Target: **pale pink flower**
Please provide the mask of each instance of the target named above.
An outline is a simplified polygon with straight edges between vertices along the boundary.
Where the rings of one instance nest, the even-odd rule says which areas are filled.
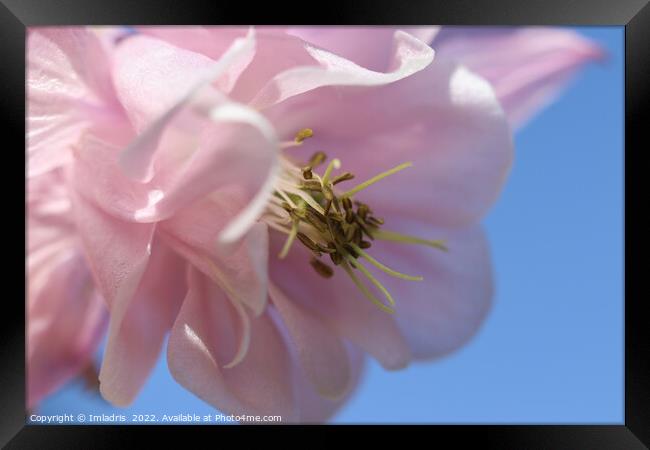
[[[29,229],[29,405],[71,377],[89,358],[101,333],[104,313],[97,300],[102,297],[110,314],[107,345],[100,373],[100,392],[112,404],[127,405],[135,398],[156,361],[166,334],[170,332],[167,354],[170,371],[178,382],[220,410],[236,414],[279,414],[287,421],[323,421],[349,396],[360,377],[364,354],[368,353],[388,369],[400,369],[413,360],[435,358],[455,350],[473,336],[490,309],[492,282],[488,246],[478,223],[498,195],[512,161],[511,126],[540,106],[582,63],[600,54],[580,37],[552,28],[502,39],[486,47],[503,70],[494,69],[465,36],[462,47],[454,35],[441,40],[439,58],[429,45],[438,28],[389,28],[185,28],[143,28],[111,45],[86,29],[31,29],[28,49]],[[329,158],[319,167],[316,155],[310,170],[303,167],[320,150]],[[356,178],[332,185],[347,170]],[[554,48],[542,49],[545,38]]]

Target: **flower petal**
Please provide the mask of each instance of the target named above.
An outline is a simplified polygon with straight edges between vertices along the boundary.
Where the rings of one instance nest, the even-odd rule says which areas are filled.
[[[27,110],[28,170],[31,177],[48,171],[69,161],[69,148],[94,121],[101,121],[119,113],[114,98],[106,56],[97,37],[83,28],[68,27],[64,28],[41,28],[30,30],[27,43]]]
[[[270,315],[277,327],[289,349],[292,358],[295,362],[293,366],[293,383],[299,414],[296,418],[297,423],[323,423],[334,415],[351,397],[360,383],[363,372],[365,360],[365,353],[346,340],[340,340],[344,347],[350,370],[349,386],[344,395],[336,399],[328,398],[318,393],[314,388],[314,382],[310,379],[299,361],[300,357],[300,351],[291,335],[285,322],[277,309],[273,306],[268,309]]]
[[[388,72],[375,72],[357,65],[352,62],[333,53],[308,45],[304,45],[304,51],[310,55],[319,66],[301,66],[292,68],[276,75],[252,100],[250,104],[259,109],[264,109],[298,95],[325,86],[381,86],[400,80],[420,71],[430,64],[433,59],[433,50],[427,45],[407,33],[398,30],[394,34],[395,47],[391,63]]]
[[[314,312],[307,309],[297,303],[287,299],[284,293],[271,283],[269,289],[269,295],[274,305],[280,313],[284,325],[288,331],[289,337],[296,348],[297,356],[308,380],[312,383],[318,394],[329,399],[337,400],[347,393],[352,381],[352,371],[347,351],[342,340],[317,317]]]
[[[365,359],[365,354],[359,349],[345,341],[345,346],[349,360],[351,371],[351,378],[349,388],[346,393],[341,398],[334,400],[322,396],[316,393],[313,388],[313,384],[301,373],[297,373],[295,380],[297,394],[296,395],[299,403],[300,417],[300,422],[318,424],[326,422],[330,418],[344,405],[348,402],[360,384],[362,378]]]
[[[238,79],[229,95],[231,99],[248,105],[255,95],[276,75],[286,70],[299,66],[316,65],[315,61],[305,50],[306,43],[298,38],[286,35],[283,30],[263,28],[257,28],[259,38],[256,43],[256,49],[254,57]]]
[[[393,44],[394,27],[382,26],[363,27],[353,26],[338,27],[326,26],[311,26],[307,27],[291,27],[287,29],[287,33],[298,37],[312,44],[349,60],[360,66],[376,71],[386,71],[390,61],[391,51]],[[403,31],[407,32],[427,44],[431,42],[439,27],[400,27]]]
[[[604,59],[604,52],[600,47],[571,30],[548,27],[520,27],[514,28],[476,27],[444,27],[432,44],[440,58],[449,59],[466,66],[483,77],[491,83],[513,126],[519,127],[539,110],[552,101],[577,71],[590,61]]]
[[[27,397],[28,407],[32,408],[44,397],[78,374],[90,361],[100,342],[108,322],[108,316],[102,300],[93,289],[92,280],[82,255],[75,246],[60,248],[46,260],[38,264],[30,264],[29,276],[27,314]]]
[[[34,82],[34,88],[51,89],[58,94],[67,95],[78,100],[101,100],[109,103],[114,101],[114,91],[111,82],[107,56],[97,36],[91,31],[82,27],[40,27],[29,30],[28,39],[28,70],[30,80]],[[91,98],[80,98],[80,93],[90,94]]]
[[[75,221],[87,255],[91,269],[99,287],[114,316],[121,316],[126,306],[136,289],[146,266],[150,255],[150,245],[153,235],[154,225],[146,224],[130,223],[118,220],[106,214],[85,200],[78,193],[72,193]]]
[[[121,158],[123,168],[127,174],[135,179],[145,182],[150,180],[153,175],[153,157],[162,134],[168,124],[187,104],[206,100],[196,98],[199,94],[217,98],[216,102],[223,102],[216,93],[209,92],[209,84],[215,82],[217,87],[228,93],[253,56],[255,47],[254,33],[251,28],[246,37],[235,39],[229,47],[216,62],[197,53],[180,49],[158,40],[140,36],[132,37],[120,46],[116,53],[115,76],[119,95],[137,129],[142,132],[138,137],[124,152]]]
[[[172,129],[163,137],[158,155],[156,174],[149,183],[140,183],[129,178],[121,169],[119,163],[119,147],[89,135],[84,137],[75,154],[75,173],[74,182],[79,190],[96,205],[113,215],[128,221],[153,222],[166,219],[182,208],[215,191],[224,189],[239,190],[242,200],[240,209],[225,229],[221,237],[224,242],[232,242],[240,238],[254,222],[263,209],[270,194],[278,167],[276,159],[277,141],[270,126],[261,115],[246,107],[229,104],[211,111],[214,119],[197,118],[190,123],[193,133]]]
[[[295,415],[295,406],[291,378],[291,363],[286,347],[273,323],[266,314],[251,320],[251,334],[247,354],[239,364],[231,368],[224,368],[238,352],[239,340],[237,327],[238,321],[237,314],[224,293],[206,277],[191,268],[189,279],[189,291],[171,333],[168,346],[168,363],[171,372],[176,381],[205,401],[228,414],[267,415],[281,415],[284,420],[291,420]]]
[[[229,48],[235,39],[245,37],[249,31],[249,27],[237,26],[193,26],[189,27],[179,26],[142,26],[137,28],[137,32],[149,36],[159,39],[180,48],[204,55],[214,60],[218,60]]]
[[[242,207],[223,231],[221,237],[222,241],[231,242],[237,240],[244,234],[263,210],[268,197],[271,193],[278,168],[276,157],[278,146],[273,130],[263,117],[249,109],[231,104],[212,110],[213,124],[206,128],[200,136],[196,150],[183,167],[179,174],[172,176],[168,186],[160,188],[161,195],[158,201],[148,207],[135,211],[134,219],[145,222],[168,217],[176,210],[214,191],[225,189],[237,189],[245,201],[241,203]],[[179,151],[170,146],[165,156],[169,155],[167,166],[173,165],[173,150]]]
[[[178,209],[215,190],[232,186],[245,186],[248,201],[224,232],[222,239],[228,242],[235,241],[243,235],[263,208],[270,192],[277,167],[275,160],[277,141],[272,127],[259,113],[242,105],[230,102],[208,84],[212,81],[233,83],[253,55],[255,42],[253,32],[249,31],[246,38],[236,39],[217,62],[197,53],[178,48],[153,38],[137,36],[126,39],[116,54],[115,76],[118,93],[136,127],[144,132],[121,154],[120,165],[127,175],[146,184],[146,196],[137,195],[131,208],[111,204],[103,199],[112,192],[120,192],[119,187],[112,182],[100,188],[97,203],[113,210],[113,214],[141,222],[157,221],[169,217]],[[107,178],[120,179],[113,174]]]
[[[436,228],[414,222],[398,222],[390,230],[429,239],[443,239],[449,250],[445,252],[425,246],[375,240],[368,253],[400,272],[423,276],[424,281],[407,281],[391,277],[382,273],[378,274],[382,282],[393,295],[397,304],[395,316],[412,349],[415,358],[428,359],[442,356],[460,347],[473,337],[484,321],[491,307],[493,291],[491,264],[487,241],[481,228],[477,226],[450,229]]]
[[[63,170],[57,169],[27,179],[27,247],[30,264],[34,259],[38,259],[40,254],[56,253],[58,247],[70,245],[70,241],[76,240],[76,232],[71,215],[71,204],[69,198]]]
[[[154,224],[140,224],[121,221],[107,214],[94,206],[75,191],[72,195],[74,213],[79,234],[96,284],[108,306],[111,316],[108,335],[108,345],[111,346],[120,341],[120,335],[124,321],[149,260]],[[112,397],[109,390],[101,389],[107,399],[119,405],[128,402],[119,396]],[[100,383],[105,381],[104,368],[100,374]]]
[[[436,59],[429,67],[407,78],[387,86],[360,91],[342,89],[335,91],[322,90],[299,96],[275,107],[269,113],[283,137],[307,125],[314,129],[314,136],[291,154],[301,159],[315,150],[324,150],[330,158],[339,158],[342,163],[341,170],[355,173],[355,180],[336,186],[343,191],[404,162],[412,162],[414,166],[387,178],[357,194],[357,198],[375,207],[379,215],[390,213],[394,216],[416,217],[441,226],[456,226],[474,222],[483,216],[498,196],[512,162],[513,148],[508,123],[489,84],[464,68]]]
[[[393,317],[368,301],[342,270],[335,270],[332,278],[324,279],[313,270],[309,263],[312,254],[297,243],[292,247],[285,259],[280,260],[274,257],[279,253],[285,239],[278,233],[270,233],[271,257],[269,262],[270,280],[298,307],[311,311],[324,322],[326,326],[342,337],[348,339],[374,357],[387,369],[399,369],[405,367],[410,359],[410,350]]]
[[[180,49],[159,40],[145,36],[132,35],[124,39],[115,50],[113,72],[117,95],[137,131],[141,132],[154,121],[187,97],[199,85],[204,84],[216,62],[200,54]]]
[[[118,406],[125,406],[131,403],[145,382],[149,374],[155,365],[166,334],[171,328],[186,294],[185,272],[186,263],[157,239],[152,245],[152,251],[149,263],[136,292],[125,313],[118,330],[109,337],[106,347],[100,373],[100,391],[105,399]]]
[[[257,223],[249,230],[241,241],[225,248],[217,244],[220,234],[240,208],[239,204],[243,201],[241,192],[225,190],[215,194],[184,209],[170,219],[160,223],[158,231],[168,244],[222,288],[230,298],[247,306],[258,316],[262,313],[266,305],[267,290],[268,233],[265,224]]]
[[[204,87],[213,83],[220,90],[227,93],[243,71],[250,63],[255,51],[255,35],[252,29],[245,35],[229,41],[229,47],[216,60],[195,52],[174,46],[158,39],[135,35],[124,40],[118,47],[115,53],[114,75],[117,94],[137,130],[141,131],[176,105],[187,101]]]

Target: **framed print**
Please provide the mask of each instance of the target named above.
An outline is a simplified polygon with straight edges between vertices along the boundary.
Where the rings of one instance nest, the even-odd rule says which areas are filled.
[[[4,338],[2,443],[9,448],[112,447],[157,430],[196,433],[257,428],[305,433],[363,425],[384,431],[418,424],[417,431],[498,448],[644,448],[649,444],[646,315],[636,257],[643,255],[641,222],[626,215],[642,197],[639,181],[646,115],[649,8],[644,0],[612,5],[599,2],[409,2],[408,7],[390,2],[342,2],[314,15],[276,5],[237,9],[232,4],[118,3],[4,1],[0,11],[4,62],[2,107],[5,135],[17,137],[5,152],[24,145],[24,173],[8,163],[7,193],[24,186],[24,210],[17,195],[6,196],[25,214],[25,222],[9,220],[24,239],[25,304],[10,296]]]

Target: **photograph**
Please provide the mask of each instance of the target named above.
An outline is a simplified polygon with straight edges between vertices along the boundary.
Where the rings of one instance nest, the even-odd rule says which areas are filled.
[[[26,241],[25,350],[26,426],[81,425],[389,424],[528,425],[625,424],[624,260],[625,26],[422,26],[30,25],[25,30]]]

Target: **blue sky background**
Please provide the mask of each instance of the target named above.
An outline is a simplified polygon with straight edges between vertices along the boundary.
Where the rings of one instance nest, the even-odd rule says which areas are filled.
[[[350,402],[334,417],[333,423],[404,422],[448,423],[624,423],[623,277],[624,28],[620,27],[581,27],[575,29],[602,45],[609,53],[609,61],[587,67],[558,101],[546,109],[515,136],[516,154],[514,166],[502,196],[485,221],[492,249],[497,291],[494,307],[480,333],[465,348],[435,363],[417,364],[398,372],[385,372],[376,362],[369,363],[364,381]],[[113,413],[172,414],[182,413],[215,414],[215,410],[175,383],[168,372],[164,355],[132,408],[116,409],[84,390],[80,382],[73,382],[43,402],[39,414]]]

